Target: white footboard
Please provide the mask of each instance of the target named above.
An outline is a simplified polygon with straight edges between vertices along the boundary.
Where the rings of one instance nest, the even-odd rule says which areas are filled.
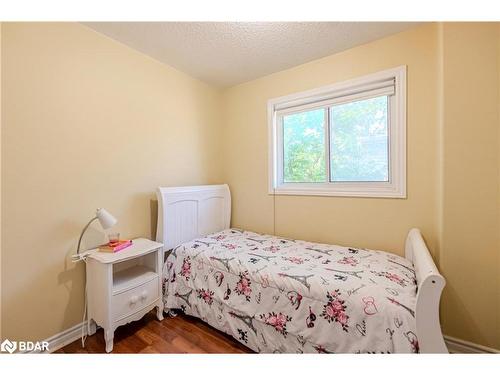
[[[416,323],[418,340],[421,353],[448,353],[441,330],[439,315],[439,307],[441,294],[446,282],[444,278],[439,272],[421,235],[419,229],[411,229],[406,239],[405,252],[405,257],[413,263],[416,274],[418,288],[416,306]]]

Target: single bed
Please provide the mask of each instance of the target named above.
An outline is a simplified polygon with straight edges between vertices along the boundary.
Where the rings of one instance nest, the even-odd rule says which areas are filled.
[[[256,352],[289,353],[425,353],[447,352],[441,332],[438,312],[440,295],[445,281],[437,270],[418,230],[411,230],[407,239],[404,258],[387,252],[315,243],[250,232],[230,227],[230,194],[227,185],[170,188],[158,188],[159,206],[157,240],[164,243],[166,250],[171,250],[163,268],[165,309],[182,309],[185,313],[202,319],[212,326],[230,335]]]

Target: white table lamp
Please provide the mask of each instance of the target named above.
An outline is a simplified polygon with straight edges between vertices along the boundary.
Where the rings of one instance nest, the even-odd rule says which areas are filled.
[[[96,210],[96,216],[89,221],[83,229],[80,236],[78,243],[77,251],[77,255],[79,255],[81,244],[82,238],[84,234],[90,225],[94,220],[98,220],[103,229],[109,229],[117,223],[117,219],[107,211],[101,207]]]

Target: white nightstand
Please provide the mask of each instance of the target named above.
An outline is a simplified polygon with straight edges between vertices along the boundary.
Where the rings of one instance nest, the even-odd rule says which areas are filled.
[[[120,326],[142,318],[146,313],[156,307],[158,320],[163,320],[162,282],[161,277],[163,258],[163,244],[142,238],[133,240],[132,246],[116,253],[108,253],[100,252],[96,249],[88,251],[86,274],[87,278],[88,318],[90,323],[89,336],[96,332],[96,324],[104,329],[106,345],[106,352],[111,352],[113,347],[114,330]]]

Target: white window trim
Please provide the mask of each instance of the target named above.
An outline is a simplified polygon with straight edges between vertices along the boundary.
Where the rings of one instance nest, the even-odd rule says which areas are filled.
[[[385,198],[406,198],[406,65],[357,78],[299,93],[268,100],[269,172],[269,194],[286,195],[306,195]],[[277,122],[277,111],[285,112],[287,107],[301,105],[310,105],[314,108],[314,104],[327,98],[337,97],[347,91],[351,91],[357,87],[366,87],[391,78],[395,80],[395,93],[391,97],[389,106],[391,113],[390,120],[394,119],[395,123],[389,123],[389,163],[390,167],[389,182],[336,182],[314,183],[284,183],[280,181],[282,174],[279,162],[283,157],[278,157],[278,153],[282,151],[277,143],[281,138],[277,136],[279,129]],[[337,99],[329,99],[330,102]]]

